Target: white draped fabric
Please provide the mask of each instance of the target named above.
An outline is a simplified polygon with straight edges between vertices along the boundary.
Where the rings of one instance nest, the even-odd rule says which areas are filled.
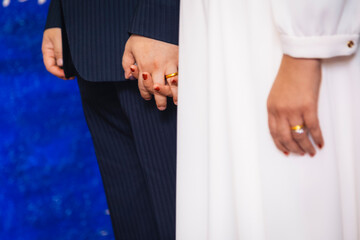
[[[178,146],[177,219],[177,240],[360,240],[360,54],[358,49],[360,26],[360,0],[181,0],[180,66]],[[274,147],[267,125],[266,100],[280,63],[282,52],[295,57],[323,58],[323,76],[319,104],[319,116],[326,146],[313,158],[309,157],[286,156]]]

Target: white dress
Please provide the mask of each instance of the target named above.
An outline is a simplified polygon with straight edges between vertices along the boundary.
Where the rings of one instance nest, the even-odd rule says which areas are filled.
[[[360,53],[358,48],[360,27],[360,0],[181,0],[180,58],[178,150],[177,215],[177,240],[360,240]],[[323,76],[319,104],[319,117],[326,145],[314,158],[291,156],[287,157],[276,149],[268,130],[266,100],[280,63],[282,52],[295,57],[323,58]]]

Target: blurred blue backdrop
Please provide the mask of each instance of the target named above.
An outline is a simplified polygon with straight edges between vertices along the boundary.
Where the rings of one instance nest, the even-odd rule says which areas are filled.
[[[49,75],[43,67],[41,51],[41,41],[49,0],[0,0],[0,81],[0,236],[0,240],[48,240],[114,239],[102,184],[89,133],[84,120],[78,89],[75,81],[63,81]]]

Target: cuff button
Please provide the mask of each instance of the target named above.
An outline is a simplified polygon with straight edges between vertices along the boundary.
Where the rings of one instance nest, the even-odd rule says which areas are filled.
[[[347,44],[348,47],[351,48],[355,45],[353,41],[349,41]]]

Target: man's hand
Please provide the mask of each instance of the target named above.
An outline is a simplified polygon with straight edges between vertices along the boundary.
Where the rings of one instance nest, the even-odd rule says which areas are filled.
[[[321,82],[321,64],[320,60],[314,59],[299,59],[284,55],[279,71],[268,98],[268,116],[270,132],[277,147],[287,155],[291,152],[302,155],[306,153],[314,157],[316,151],[307,134],[311,135],[316,145],[321,148],[325,145],[319,123],[317,110],[318,104],[319,91]],[[291,128],[298,125],[305,125],[305,133],[297,133],[291,130]]]
[[[43,37],[42,48],[43,58],[44,64],[47,70],[52,74],[64,80],[66,80],[64,70],[62,69],[63,65],[62,48],[62,42],[61,29],[59,28],[51,28],[46,30],[45,31]],[[71,78],[69,79],[73,79],[75,78]]]
[[[154,93],[156,103],[159,110],[165,110],[167,105],[167,97],[174,97],[174,103],[177,104],[177,77],[167,79],[167,85],[165,81],[165,75],[166,75],[178,72],[178,46],[160,41],[136,35],[132,35],[127,42],[123,58],[123,67],[125,71],[125,78],[128,79],[132,76],[138,79],[139,89],[142,97],[149,101]]]

